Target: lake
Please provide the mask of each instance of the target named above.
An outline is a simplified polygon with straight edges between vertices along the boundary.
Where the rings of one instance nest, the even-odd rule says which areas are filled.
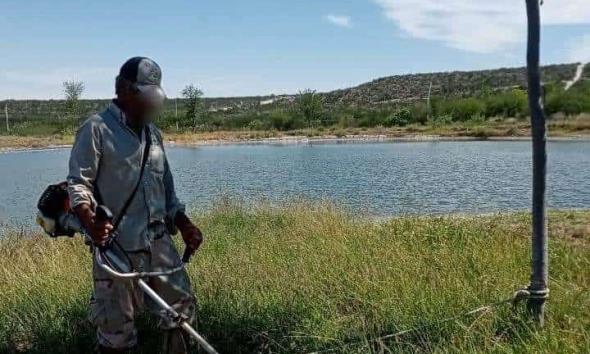
[[[529,209],[531,202],[531,143],[527,141],[442,141],[435,142],[357,143],[319,143],[284,145],[276,144],[207,146],[194,148],[184,147],[168,147],[167,151],[176,181],[178,195],[192,209],[208,209],[221,197],[241,198],[245,202],[265,200],[276,203],[300,198],[314,200],[325,199],[359,212],[377,216],[423,213],[478,213]],[[13,152],[0,154],[0,222],[5,223],[30,226],[36,212],[36,201],[45,186],[65,179],[69,149],[41,151]],[[590,208],[590,141],[561,141],[548,143],[548,207],[553,208]]]

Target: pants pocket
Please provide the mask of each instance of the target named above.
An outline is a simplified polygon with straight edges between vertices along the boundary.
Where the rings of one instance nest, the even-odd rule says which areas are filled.
[[[180,256],[174,244],[170,235],[166,231],[164,235],[152,242],[151,253],[151,267],[153,271],[164,271],[182,264]]]
[[[115,331],[128,322],[133,322],[132,314],[129,308],[133,304],[126,304],[126,296],[117,296],[116,291],[116,285],[112,279],[95,279],[94,284],[94,293],[90,301],[90,306],[89,321],[103,331]]]
[[[103,321],[104,315],[105,310],[103,302],[98,300],[93,296],[92,296],[90,300],[90,305],[88,317],[89,321],[95,326],[99,326],[103,325]]]

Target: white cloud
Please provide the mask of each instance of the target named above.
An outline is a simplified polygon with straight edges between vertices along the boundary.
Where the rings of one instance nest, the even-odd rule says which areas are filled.
[[[352,27],[351,19],[349,16],[341,15],[329,14],[324,16],[324,19],[328,22],[339,27],[349,28]]]
[[[576,38],[569,43],[569,47],[568,60],[572,62],[590,62],[590,33],[581,36]]]
[[[411,37],[423,39],[439,41],[450,47],[473,52],[486,53],[497,52],[511,47],[524,41],[526,37],[526,21],[525,2],[520,0],[373,0],[382,7],[387,18],[395,22],[404,33]],[[546,0],[541,9],[543,25],[585,24],[590,22],[590,7],[587,0]]]

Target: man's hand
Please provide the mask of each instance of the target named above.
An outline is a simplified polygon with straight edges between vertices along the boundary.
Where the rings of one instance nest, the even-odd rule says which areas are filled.
[[[77,206],[74,210],[76,214],[80,220],[84,228],[91,238],[94,244],[98,246],[104,246],[108,240],[110,232],[113,230],[113,226],[110,221],[106,220],[102,221],[96,221],[95,214],[92,210],[90,206],[86,204],[82,204]]]
[[[194,253],[200,246],[203,241],[203,236],[199,228],[196,227],[184,213],[180,212],[176,214],[175,221],[176,226],[180,232],[185,243],[188,249]]]

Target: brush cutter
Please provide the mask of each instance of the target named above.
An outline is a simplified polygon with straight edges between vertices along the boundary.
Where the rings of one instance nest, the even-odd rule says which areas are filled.
[[[217,354],[216,350],[176,311],[146,283],[145,278],[170,275],[182,270],[189,261],[191,254],[190,249],[185,249],[182,259],[182,264],[174,268],[158,272],[138,272],[133,269],[114,252],[111,246],[113,242],[108,246],[104,247],[92,246],[92,253],[97,265],[103,270],[114,278],[135,280],[142,291],[164,310],[166,316],[173,321],[189,335],[194,338],[205,351],[210,354]],[[37,221],[47,234],[52,237],[66,236],[73,237],[75,233],[81,233],[86,239],[87,243],[92,244],[90,238],[75,215],[71,212],[64,198],[64,184],[49,186],[42,196],[38,204],[39,210]],[[113,216],[109,209],[104,206],[97,206],[96,211],[96,218],[101,221],[112,220]]]

